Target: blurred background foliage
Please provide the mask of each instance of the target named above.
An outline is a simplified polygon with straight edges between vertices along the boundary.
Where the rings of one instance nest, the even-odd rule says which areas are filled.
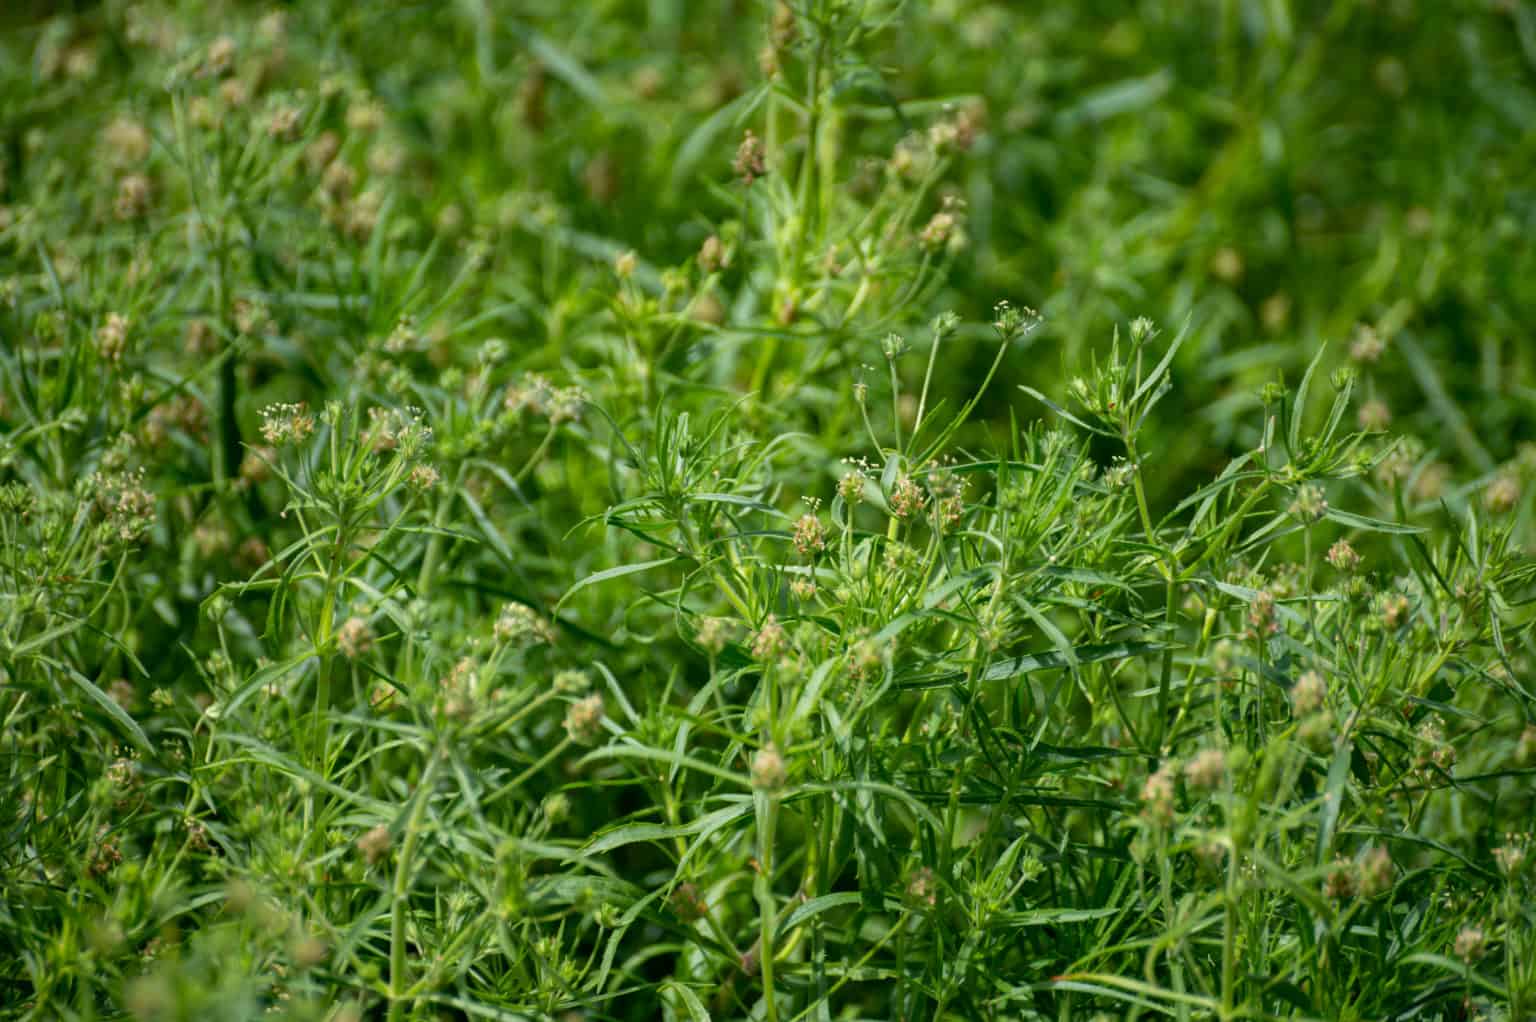
[[[1077,373],[1114,325],[1138,314],[1189,327],[1177,382],[1193,428],[1169,432],[1156,486],[1179,487],[1185,462],[1209,462],[1252,417],[1258,386],[1283,370],[1295,375],[1324,341],[1340,363],[1363,325],[1387,343],[1367,382],[1399,430],[1416,433],[1460,471],[1487,474],[1528,440],[1534,348],[1524,333],[1532,304],[1536,115],[1536,10],[1514,0],[1292,2],[1288,0],[1046,4],[887,3],[888,26],[836,67],[830,145],[841,183],[856,188],[863,163],[891,154],[909,127],[924,128],[941,109],[966,111],[978,135],[945,186],[964,201],[966,242],[934,303],[980,320],[1001,295],[1044,311],[1048,345],[1026,376],[1049,393],[1051,376]],[[586,283],[606,276],[611,255],[632,247],[649,266],[683,265],[731,208],[707,183],[728,180],[733,147],[752,120],[771,12],[743,0],[530,3],[288,5],[285,44],[256,75],[263,90],[314,86],[327,77],[373,94],[390,113],[386,144],[403,149],[402,205],[420,232],[435,224],[497,248],[496,290],[518,299],[519,342],[581,363],[584,332],[606,311]],[[92,213],[45,189],[46,173],[80,174],[113,96],[132,108],[152,105],[164,86],[161,54],[126,44],[150,10],[108,3],[44,21],[14,12],[0,54],[0,124],[8,157],[3,202],[35,208],[34,231],[55,238],[82,231]],[[173,33],[253,22],[268,9],[191,3],[154,10]],[[998,414],[1011,388],[998,388],[989,409]],[[12,226],[11,250],[31,238]]]

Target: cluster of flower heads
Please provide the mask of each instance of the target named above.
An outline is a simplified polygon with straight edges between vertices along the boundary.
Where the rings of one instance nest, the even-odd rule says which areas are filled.
[[[1350,344],[1349,353],[1351,360],[1358,363],[1377,363],[1386,349],[1386,343],[1374,326],[1362,323],[1357,325],[1355,335]]]
[[[156,514],[156,498],[144,485],[144,471],[139,469],[131,472],[93,474],[84,483],[102,517],[103,538],[113,543],[132,543],[141,540],[154,525]]]
[[[1321,486],[1310,483],[1300,486],[1295,497],[1288,508],[1288,514],[1305,524],[1313,524],[1321,520],[1327,512],[1328,504]]]
[[[1169,759],[1148,776],[1140,792],[1143,819],[1156,826],[1166,827],[1174,821],[1176,809],[1176,790],[1177,776],[1175,763]]]
[[[763,661],[769,661],[778,657],[786,648],[788,640],[784,627],[779,621],[776,614],[769,613],[752,637],[751,648],[754,658]]]
[[[268,406],[261,411],[262,424],[259,430],[266,443],[274,447],[302,444],[315,431],[316,419],[304,403],[281,403]]]
[[[126,317],[114,312],[109,314],[104,322],[98,329],[95,336],[97,352],[104,361],[114,365],[121,362],[128,345],[130,324]]]
[[[869,484],[872,467],[865,459],[851,458],[844,462],[850,468],[839,480],[836,493],[851,507],[863,501],[866,488]]]
[[[524,603],[508,603],[503,607],[494,624],[493,633],[497,642],[515,646],[529,646],[539,643],[554,643],[555,634],[550,622]]]
[[[695,640],[701,648],[713,655],[718,655],[730,641],[736,624],[729,618],[709,616],[700,620],[695,633]]]
[[[145,446],[152,449],[164,446],[174,429],[196,440],[207,439],[207,413],[202,401],[193,394],[181,394],[154,405],[146,415],[140,430],[140,436]]]
[[[1360,555],[1346,539],[1338,539],[1329,549],[1326,555],[1326,559],[1330,565],[1338,571],[1345,574],[1352,574],[1359,569],[1362,559]]]
[[[448,672],[438,682],[438,706],[443,716],[450,720],[464,721],[472,717],[480,700],[482,674],[480,665],[474,657],[467,656],[457,659]]]
[[[392,409],[374,407],[369,410],[369,421],[365,431],[365,436],[370,447],[376,451],[397,450],[407,458],[415,457],[427,448],[432,438],[432,429],[426,424],[420,408]]]
[[[433,433],[420,408],[369,408],[366,426],[362,429],[362,440],[372,451],[395,451],[408,461],[419,457],[431,444]],[[315,431],[319,420],[335,428],[344,415],[339,405],[330,404],[318,420],[305,403],[275,403],[262,409],[260,433],[268,448],[260,449],[260,456],[269,462],[273,449],[289,445],[302,445]],[[252,465],[250,471],[253,476],[264,477],[262,469]]]
[[[1037,327],[1043,320],[1042,315],[1032,307],[1014,305],[1005,299],[996,303],[994,308],[993,327],[999,338],[1005,341],[1012,340]],[[1152,330],[1150,322],[1142,318],[1132,322],[1133,335],[1139,328],[1144,333]]]
[[[374,639],[373,631],[367,619],[361,616],[352,616],[345,620],[336,632],[335,638],[338,649],[348,659],[356,659],[364,655],[371,649]]]
[[[503,406],[513,414],[527,413],[533,416],[546,418],[553,425],[579,420],[584,406],[588,400],[588,394],[578,386],[556,387],[545,377],[536,373],[527,373],[507,388]]]
[[[1366,847],[1358,857],[1351,859],[1339,856],[1330,867],[1324,879],[1324,894],[1332,900],[1376,898],[1391,889],[1395,875],[1395,868],[1390,854],[1386,848],[1373,845]]]
[[[1250,602],[1247,617],[1247,628],[1244,635],[1251,639],[1262,639],[1277,633],[1280,627],[1276,606],[1276,597],[1273,590],[1266,588],[1258,591]]]
[[[929,252],[954,251],[964,247],[966,240],[964,228],[964,201],[956,195],[945,195],[941,201],[941,208],[935,212],[919,233],[918,238],[921,247]]]
[[[920,515],[927,505],[928,497],[918,482],[911,475],[901,474],[892,484],[888,500],[891,512],[897,519],[910,520]]]

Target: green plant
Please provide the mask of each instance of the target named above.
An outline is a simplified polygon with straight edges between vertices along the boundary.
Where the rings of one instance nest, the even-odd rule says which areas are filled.
[[[1512,338],[1530,306],[1523,163],[1533,20],[1521,7],[1247,3],[1025,6],[817,0],[764,4],[243,5],[109,1],[79,11],[7,13],[0,48],[0,1010],[5,1018],[906,1018],[1504,1018],[1536,1012],[1529,822],[1535,808],[1528,354]],[[1465,72],[1454,90],[1420,69]]]

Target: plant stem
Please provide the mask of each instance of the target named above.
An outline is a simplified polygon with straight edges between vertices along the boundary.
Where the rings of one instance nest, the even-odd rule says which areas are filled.
[[[566,736],[543,756],[497,790],[483,801],[489,805],[524,784],[533,776],[553,762],[571,746],[572,740]]]
[[[1221,999],[1221,1019],[1232,1019],[1235,994],[1237,913],[1234,886],[1231,878],[1235,868],[1236,848],[1229,853],[1234,861],[1229,862],[1227,887],[1224,900]]]
[[[757,859],[759,867],[755,885],[760,919],[760,965],[763,984],[766,1019],[770,1022],[777,1022],[778,1014],[774,986],[774,930],[776,914],[773,897],[774,851],[775,832],[779,807],[776,797],[770,794],[757,793],[758,839]]]
[[[339,583],[338,576],[342,557],[346,544],[346,529],[339,523],[325,577],[320,620],[315,636],[315,645],[319,658],[319,669],[313,718],[313,733],[318,762],[323,774],[327,757],[328,737],[328,725],[327,716],[331,697],[332,675],[335,668],[336,652],[334,648],[334,622]]]
[[[1161,752],[1166,735],[1167,716],[1170,698],[1175,619],[1177,611],[1177,583],[1181,571],[1177,554],[1170,548],[1164,552],[1166,581],[1164,624],[1167,632],[1167,639],[1161,660],[1157,701],[1154,751]],[[1133,435],[1129,421],[1122,424],[1122,437],[1132,469],[1133,488],[1147,545],[1155,545],[1156,541],[1142,477],[1141,466]]]
[[[390,943],[390,1003],[387,1022],[398,1022],[403,1018],[407,998],[405,932],[413,860],[421,835],[421,821],[430,798],[440,755],[436,749],[422,773],[405,829],[404,838],[396,864],[396,871],[392,887]]]
[[[427,548],[417,577],[416,596],[425,596],[434,581],[438,565],[441,559],[444,538],[443,531],[456,496],[462,487],[467,465],[461,462],[456,472],[453,486],[439,497],[439,502],[433,518],[433,534],[429,537]]]

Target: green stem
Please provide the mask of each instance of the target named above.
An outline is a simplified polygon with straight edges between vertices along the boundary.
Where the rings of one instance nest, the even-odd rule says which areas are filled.
[[[497,801],[505,795],[518,788],[564,753],[572,745],[572,740],[568,737],[563,739],[543,756],[510,781],[503,785],[484,801],[487,806]]]
[[[1259,634],[1256,639],[1256,651],[1257,669],[1255,673],[1255,685],[1254,694],[1256,717],[1257,740],[1256,747],[1261,748],[1267,743],[1267,727],[1265,716],[1264,674],[1267,657],[1267,635]]]
[[[1162,750],[1166,736],[1167,718],[1170,700],[1173,648],[1175,644],[1173,633],[1175,616],[1177,612],[1177,575],[1171,564],[1166,585],[1165,624],[1167,632],[1161,663],[1157,704],[1156,749]]]
[[[799,1022],[811,1015],[816,1008],[824,1005],[829,998],[839,992],[843,986],[861,974],[864,968],[885,946],[894,936],[904,932],[911,915],[911,910],[905,910],[898,919],[869,949],[827,992],[827,999],[807,1006],[791,1022]]]
[[[557,431],[556,427],[552,424],[531,456],[514,477],[514,482],[520,485],[527,477],[547,452]]]
[[[1314,643],[1319,639],[1317,623],[1316,596],[1312,586],[1314,571],[1313,542],[1313,529],[1309,522],[1304,531],[1304,552],[1305,588],[1310,632]]]
[[[1165,615],[1166,643],[1161,660],[1157,702],[1156,738],[1155,747],[1161,751],[1166,735],[1167,716],[1170,698],[1174,638],[1173,633],[1175,616],[1177,612],[1177,584],[1180,573],[1179,558],[1173,550],[1164,551],[1166,580]],[[1133,435],[1128,422],[1122,425],[1122,437],[1132,469],[1133,488],[1147,545],[1155,545],[1156,540],[1141,471],[1141,466]]]
[[[1233,1018],[1236,1005],[1238,977],[1237,969],[1238,935],[1240,923],[1241,862],[1246,848],[1249,819],[1245,818],[1239,826],[1234,826],[1233,812],[1238,807],[1229,793],[1225,806],[1224,814],[1227,833],[1231,835],[1224,889],[1223,933],[1220,1018],[1225,1021]],[[1247,815],[1252,808],[1251,800],[1239,810]]]
[[[1231,875],[1236,866],[1229,862],[1227,887],[1224,900],[1221,1001],[1221,1018],[1225,1020],[1233,1017],[1236,977],[1236,940],[1237,918],[1235,895]],[[1235,849],[1229,853],[1235,861],[1236,855]]]
[[[1154,530],[1142,479],[1141,466],[1133,435],[1129,431],[1128,423],[1122,430],[1122,440],[1125,446],[1132,471],[1133,490],[1137,503],[1139,514],[1147,544],[1154,543]]]
[[[433,534],[429,537],[427,550],[418,573],[416,592],[417,597],[424,597],[431,585],[441,559],[444,539],[443,531],[455,498],[462,486],[467,467],[465,463],[461,463],[456,472],[453,487],[440,496],[438,506],[433,519]]]
[[[756,619],[744,600],[719,572],[713,560],[706,560],[701,545],[698,541],[694,530],[687,518],[687,508],[681,505],[676,512],[677,521],[689,555],[706,570],[720,592],[724,595],[746,622]]]
[[[759,869],[755,885],[760,917],[760,965],[763,984],[765,1011],[767,1022],[777,1022],[778,1014],[774,985],[774,931],[776,916],[773,898],[774,846],[778,807],[777,799],[771,794],[758,793],[758,857]]]
[[[1234,533],[1240,528],[1248,513],[1272,483],[1267,478],[1260,481],[1240,506],[1237,512],[1229,518],[1221,534],[1209,545],[1204,550],[1196,560],[1196,564],[1223,554]]]
[[[344,528],[339,525],[326,571],[320,621],[315,636],[315,644],[320,660],[313,717],[313,730],[315,747],[321,771],[325,772],[329,734],[327,716],[331,698],[332,678],[337,657],[333,647],[335,609],[338,593],[340,564],[347,541]]]
[[[937,354],[945,336],[945,331],[935,331],[925,371],[913,427],[913,435],[917,436],[923,425],[931,381],[935,367]]]
[[[387,1022],[401,1022],[407,1001],[405,930],[411,882],[411,869],[422,831],[421,820],[431,796],[431,788],[439,758],[435,749],[432,758],[422,774],[406,826],[392,887],[390,943],[390,1003]]]

